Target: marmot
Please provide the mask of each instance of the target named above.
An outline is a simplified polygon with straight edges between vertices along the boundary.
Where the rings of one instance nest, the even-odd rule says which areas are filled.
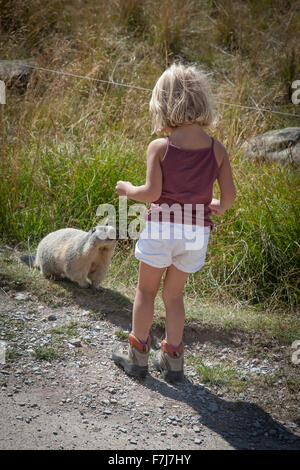
[[[31,267],[39,268],[45,277],[56,278],[66,278],[78,283],[79,286],[87,288],[91,283],[93,287],[97,287],[104,278],[113,254],[116,242],[116,230],[111,226],[95,226],[88,232],[72,228],[61,229],[51,233],[42,239],[38,246],[36,257],[32,255],[25,255],[21,257],[21,260]]]

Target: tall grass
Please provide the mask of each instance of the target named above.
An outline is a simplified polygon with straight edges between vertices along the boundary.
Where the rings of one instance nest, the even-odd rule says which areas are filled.
[[[217,100],[254,105],[300,114],[289,98],[291,82],[299,78],[299,8],[297,2],[224,0],[219,2],[212,1],[144,0],[84,1],[54,1],[47,5],[40,0],[20,1],[0,0],[1,14],[0,48],[3,59],[35,58],[37,66],[108,80],[151,88],[165,67],[175,60],[200,63],[210,72]],[[96,207],[105,202],[118,203],[114,190],[117,179],[129,180],[135,184],[142,184],[145,176],[145,149],[152,138],[148,110],[150,93],[36,70],[22,89],[12,86],[7,89],[7,104],[1,107],[0,148],[0,166],[1,174],[0,207],[1,238],[10,244],[20,243],[33,249],[41,238],[50,231],[67,226],[88,229],[95,221]],[[205,268],[189,278],[187,289],[196,296],[208,295],[257,302],[276,308],[296,309],[299,290],[299,204],[298,197],[299,173],[291,166],[245,161],[238,147],[245,139],[271,129],[300,125],[294,118],[219,105],[219,121],[209,132],[223,142],[230,154],[238,196],[234,206],[220,219],[215,219],[216,229],[212,235]],[[114,269],[129,283],[136,280],[137,264],[128,245],[120,243],[114,262]]]

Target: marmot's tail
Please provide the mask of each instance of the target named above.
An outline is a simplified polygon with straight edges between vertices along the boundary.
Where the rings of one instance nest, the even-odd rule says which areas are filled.
[[[22,255],[20,259],[31,268],[36,267],[35,265],[35,261],[36,257],[33,255],[27,254],[29,255]]]

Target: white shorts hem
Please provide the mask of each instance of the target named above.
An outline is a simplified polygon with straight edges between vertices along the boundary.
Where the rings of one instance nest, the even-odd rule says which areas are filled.
[[[180,267],[182,266],[173,262],[172,264],[179,270],[186,273],[192,274],[200,270],[205,264],[205,263],[202,264],[198,267],[194,269],[190,269],[187,271],[185,267]]]
[[[160,266],[154,264],[148,261],[148,259],[146,260],[142,258],[144,257],[140,257],[136,255],[135,254],[135,258],[140,261],[141,261],[146,264],[152,267],[154,267],[160,269],[169,267],[171,264],[170,265]]]

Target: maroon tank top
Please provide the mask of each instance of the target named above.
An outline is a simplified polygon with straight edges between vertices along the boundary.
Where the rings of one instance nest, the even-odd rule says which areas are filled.
[[[214,151],[214,140],[212,137],[212,146],[201,149],[182,149],[172,144],[167,136],[167,148],[161,164],[163,178],[161,195],[159,199],[151,203],[147,218],[149,220],[161,221],[166,220],[165,216],[168,211],[168,221],[175,222],[197,224],[214,227],[213,221],[210,218],[211,211],[208,207],[212,199],[214,181],[217,177],[218,173],[218,166]],[[203,215],[202,220],[199,224],[199,211],[197,216],[197,203],[203,210]],[[187,219],[183,218],[186,213]]]

